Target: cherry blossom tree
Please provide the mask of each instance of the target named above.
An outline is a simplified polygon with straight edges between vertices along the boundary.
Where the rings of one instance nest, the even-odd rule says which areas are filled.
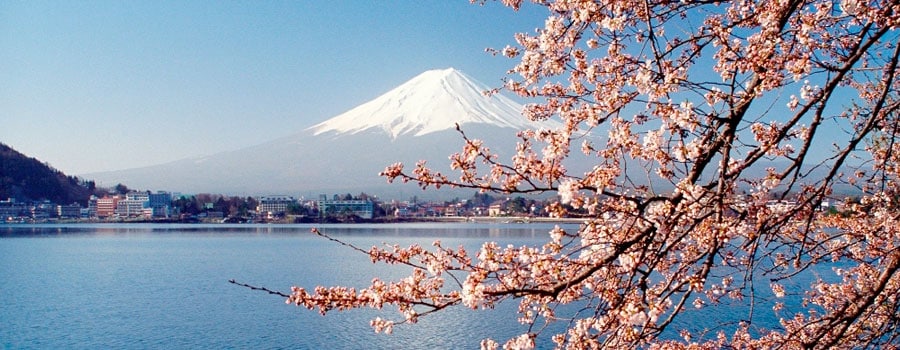
[[[553,216],[565,217],[570,207],[590,213],[577,230],[553,229],[542,246],[503,247],[488,241],[476,252],[440,245],[359,249],[377,262],[410,266],[410,276],[397,281],[373,280],[368,288],[327,287],[293,288],[286,302],[323,312],[394,305],[401,311],[396,320],[376,319],[370,322],[376,331],[390,332],[396,323],[411,323],[452,306],[486,310],[501,302],[516,302],[525,331],[512,339],[484,339],[483,348],[532,348],[547,323],[563,322],[565,331],[546,337],[559,348],[719,348],[724,347],[855,348],[900,347],[900,186],[900,81],[900,2],[893,0],[800,1],[796,0],[741,1],[571,0],[501,0],[507,7],[542,6],[548,11],[544,28],[515,35],[515,44],[489,52],[517,60],[502,88],[528,101],[523,115],[533,120],[556,119],[563,125],[556,130],[523,130],[514,156],[503,159],[482,142],[462,135],[463,149],[452,156],[450,173],[431,169],[422,161],[411,169],[397,163],[382,172],[389,180],[418,183],[423,188],[451,186],[507,193],[557,193],[559,201],[547,208]],[[688,311],[723,316],[715,310],[743,305],[729,327],[710,335],[695,329],[677,329],[674,321]],[[577,305],[577,312],[562,315],[560,305]],[[762,317],[776,318],[777,324],[760,325]]]

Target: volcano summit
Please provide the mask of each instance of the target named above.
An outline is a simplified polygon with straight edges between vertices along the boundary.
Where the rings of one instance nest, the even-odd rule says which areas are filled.
[[[380,129],[395,139],[401,136],[421,136],[454,128],[457,123],[462,126],[482,124],[506,128],[522,129],[536,126],[521,116],[522,107],[506,97],[498,94],[488,97],[483,94],[488,88],[459,71],[452,68],[447,69],[427,71],[375,99],[310,128],[314,135],[330,132],[355,134],[363,131]]]

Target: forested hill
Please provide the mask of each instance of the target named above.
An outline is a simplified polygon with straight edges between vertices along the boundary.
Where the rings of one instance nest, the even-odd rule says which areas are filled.
[[[74,176],[68,176],[62,172],[34,158],[28,157],[4,144],[0,143],[0,201],[9,198],[14,198],[18,201],[37,200],[48,200],[60,204],[66,204],[77,202],[84,205],[95,188],[93,181],[83,181]]]

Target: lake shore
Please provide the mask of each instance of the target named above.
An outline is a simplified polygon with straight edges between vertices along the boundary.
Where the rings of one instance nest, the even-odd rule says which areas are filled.
[[[501,216],[493,217],[471,216],[467,217],[459,216],[413,217],[381,217],[373,219],[362,219],[357,217],[339,218],[295,217],[289,216],[281,219],[262,221],[221,219],[199,218],[192,217],[184,218],[159,218],[155,219],[137,218],[123,218],[106,220],[90,219],[48,219],[8,222],[0,221],[0,225],[5,224],[100,224],[108,223],[113,224],[145,224],[150,223],[165,224],[170,223],[195,224],[314,224],[318,223],[325,224],[385,224],[408,223],[477,223],[500,224],[557,223],[575,224],[584,222],[588,218],[560,218],[516,216]]]

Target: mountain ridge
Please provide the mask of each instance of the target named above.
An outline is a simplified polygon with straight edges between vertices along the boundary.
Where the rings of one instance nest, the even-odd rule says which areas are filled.
[[[484,96],[485,86],[453,68],[424,72],[384,94],[334,117],[290,135],[253,146],[206,156],[189,158],[152,166],[99,173],[87,174],[101,183],[126,183],[135,188],[199,193],[262,194],[304,193],[310,195],[361,191],[400,195],[423,195],[422,191],[413,184],[389,184],[377,174],[388,165],[401,161],[410,166],[423,159],[440,170],[448,170],[449,156],[462,148],[464,141],[455,128],[458,123],[470,138],[484,139],[486,145],[507,158],[515,151],[516,133],[526,127],[534,129],[554,127],[553,122],[532,122],[521,116],[522,106],[499,94]]]

